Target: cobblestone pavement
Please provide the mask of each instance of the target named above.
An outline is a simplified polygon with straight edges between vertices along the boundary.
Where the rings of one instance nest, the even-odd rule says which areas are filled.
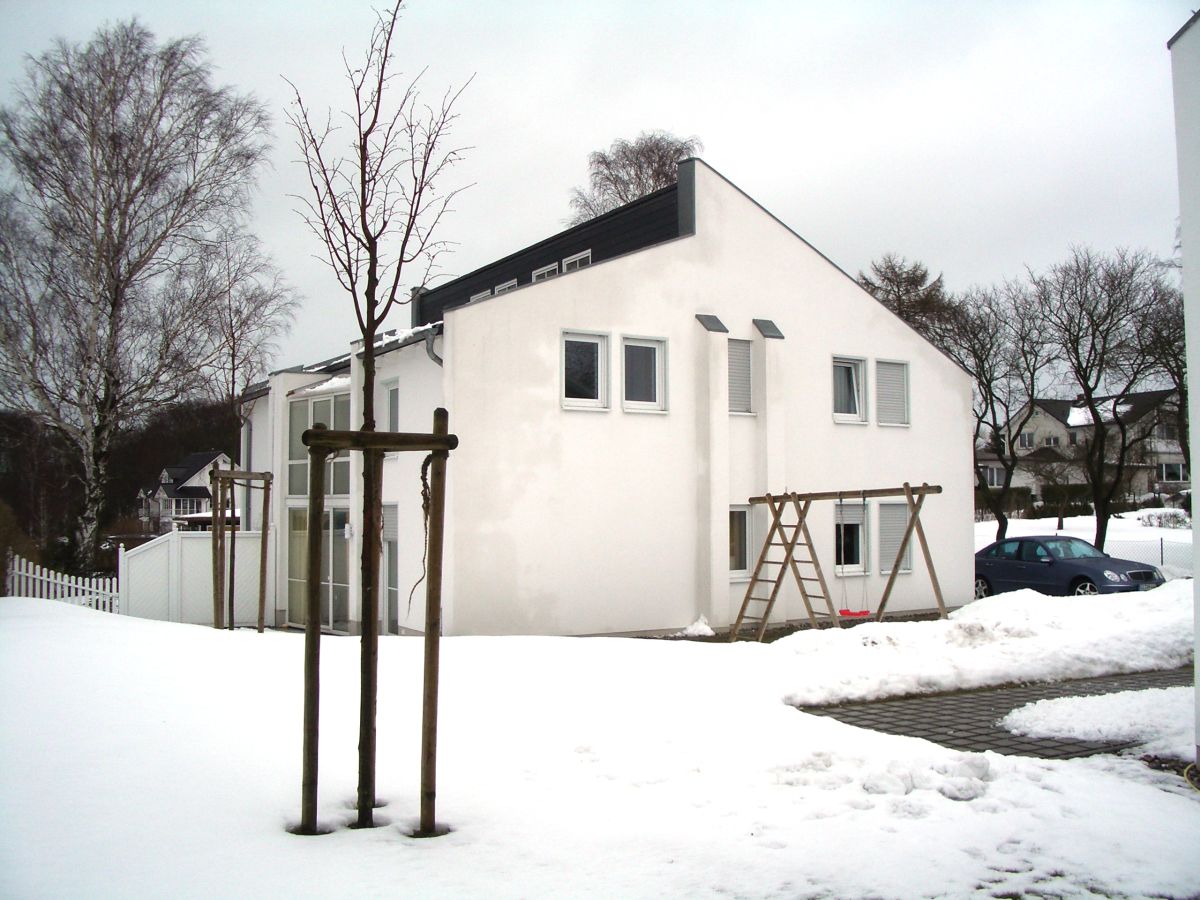
[[[1013,709],[1041,699],[1090,695],[1193,684],[1194,668],[1189,666],[1180,669],[929,695],[818,707],[800,707],[803,712],[835,718],[845,723],[887,733],[925,738],[950,748],[968,751],[990,750],[1003,754],[1058,759],[1074,758],[1122,750],[1130,744],[1035,738],[1015,735],[999,727],[996,723]]]

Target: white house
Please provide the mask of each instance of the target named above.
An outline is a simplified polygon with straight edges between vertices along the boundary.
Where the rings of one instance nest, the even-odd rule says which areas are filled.
[[[228,456],[220,451],[200,451],[189,454],[173,465],[165,467],[161,472],[157,482],[142,489],[138,494],[139,516],[145,530],[165,532],[180,527],[188,518],[211,513],[212,503],[209,474],[213,468],[229,468],[231,464]]]
[[[387,430],[429,432],[434,408],[445,405],[460,443],[449,460],[443,625],[448,634],[581,634],[658,632],[680,629],[703,615],[718,629],[735,619],[766,528],[765,512],[747,501],[768,492],[870,489],[928,482],[944,489],[927,500],[922,518],[947,603],[958,605],[973,596],[971,384],[967,375],[778,219],[699,159],[681,163],[678,183],[413,298],[412,329],[391,336],[379,346],[376,405]],[[346,429],[360,420],[361,364],[354,353],[316,365],[278,372],[247,394],[243,460],[277,476],[273,519],[278,623],[302,623],[307,461],[299,435],[315,421]],[[836,605],[875,605],[883,589],[905,518],[896,502],[820,503],[809,520]],[[396,454],[385,461],[385,632],[422,630],[422,591],[409,606],[409,592],[422,573],[421,455]],[[361,459],[356,456],[330,461],[326,519],[325,622],[333,631],[355,632]],[[921,553],[910,553],[888,604],[892,613],[936,607]],[[772,619],[800,619],[804,613],[798,591],[787,585]]]

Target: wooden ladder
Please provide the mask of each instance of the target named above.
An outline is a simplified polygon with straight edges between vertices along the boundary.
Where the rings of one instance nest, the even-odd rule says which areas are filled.
[[[754,640],[762,641],[770,615],[784,581],[786,572],[790,570],[798,586],[811,624],[818,628],[818,619],[813,607],[814,601],[825,601],[830,621],[841,627],[840,616],[834,607],[818,560],[814,551],[806,520],[813,500],[802,502],[795,493],[776,498],[767,493],[766,501],[771,513],[771,524],[754,568],[736,621],[730,631],[729,641],[736,641],[745,626],[754,627]],[[785,522],[784,517],[789,508],[794,511],[795,520]],[[802,567],[808,574],[801,574]]]

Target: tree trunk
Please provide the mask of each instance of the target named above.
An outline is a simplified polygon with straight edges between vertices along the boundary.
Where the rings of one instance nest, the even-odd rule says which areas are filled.
[[[996,515],[997,528],[996,535],[996,541],[1002,540],[1006,537],[1008,522],[1008,517],[1002,512],[997,512]]]
[[[382,454],[377,451],[363,451],[363,513],[361,532],[361,614],[360,694],[358,812],[356,827],[374,827],[373,810],[375,806],[376,762],[376,721],[378,680],[379,566],[382,521],[381,502],[382,476]],[[364,341],[363,421],[362,431],[374,431],[375,336],[372,332]]]

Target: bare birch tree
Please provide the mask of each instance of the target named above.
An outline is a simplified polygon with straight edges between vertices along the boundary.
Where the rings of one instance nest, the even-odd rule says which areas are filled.
[[[404,0],[398,0],[390,11],[378,15],[363,62],[353,64],[342,54],[351,105],[335,126],[333,115],[315,116],[293,83],[294,102],[288,119],[294,127],[312,191],[301,200],[303,218],[322,245],[338,281],[352,299],[363,343],[362,430],[375,431],[376,339],[389,312],[410,299],[410,288],[423,286],[444,243],[433,236],[459,189],[446,187],[450,168],[462,158],[463,149],[447,147],[461,89],[445,91],[431,104],[420,93],[421,72],[410,80],[399,80],[392,42]],[[362,633],[359,754],[358,827],[370,827],[374,823],[379,569],[382,520],[382,456],[376,452],[364,453],[361,576],[361,611]]]
[[[135,21],[102,28],[89,43],[78,46],[59,41],[45,54],[29,59],[13,105],[0,111],[0,154],[7,166],[3,199],[0,203],[0,373],[15,405],[36,415],[64,436],[80,455],[84,500],[77,536],[81,564],[91,564],[97,547],[114,434],[154,409],[199,389],[210,343],[205,332],[209,316],[203,280],[196,277],[199,252],[212,231],[232,228],[248,206],[254,173],[266,153],[267,115],[258,101],[212,85],[204,44],[194,36],[157,45],[152,34]]]
[[[681,138],[664,131],[643,131],[635,140],[616,139],[608,150],[593,151],[589,156],[589,184],[587,188],[573,188],[570,204],[574,214],[568,222],[572,225],[580,224],[655,191],[676,183],[678,176],[678,163],[702,150],[702,144],[697,137]]]

